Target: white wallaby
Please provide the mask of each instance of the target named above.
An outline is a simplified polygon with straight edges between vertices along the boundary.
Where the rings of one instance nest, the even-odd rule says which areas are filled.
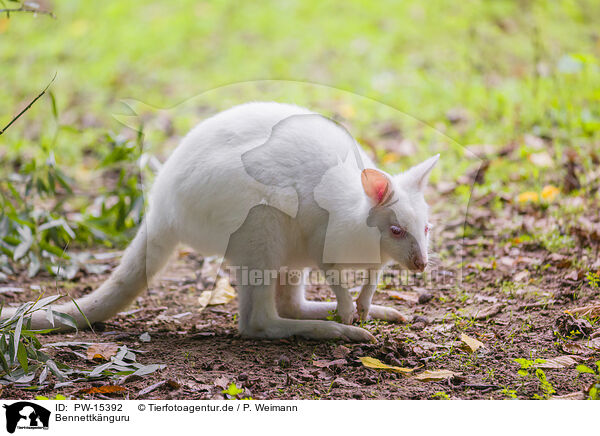
[[[437,155],[396,176],[378,170],[345,129],[329,119],[296,106],[269,102],[239,105],[203,121],[186,136],[161,169],[152,187],[146,217],[135,238],[125,252],[119,266],[101,287],[77,302],[91,323],[108,319],[127,307],[164,265],[178,243],[188,244],[202,255],[222,255],[233,271],[276,271],[275,280],[248,283],[237,274],[236,279],[239,296],[239,329],[242,336],[280,338],[296,335],[316,339],[375,340],[367,330],[351,325],[356,311],[362,320],[370,317],[402,322],[402,315],[394,309],[370,304],[379,277],[364,284],[355,305],[346,285],[329,272],[347,269],[381,270],[383,265],[393,260],[406,269],[423,271],[428,261],[428,207],[424,200],[423,191],[431,171],[438,159]],[[302,284],[287,279],[293,268],[320,267],[336,296],[337,303],[306,301]],[[87,323],[73,302],[51,307],[55,311],[70,314],[82,328]],[[50,328],[43,310],[32,316],[32,328]],[[335,309],[341,322],[326,320]],[[11,316],[15,310],[4,310],[3,318]]]

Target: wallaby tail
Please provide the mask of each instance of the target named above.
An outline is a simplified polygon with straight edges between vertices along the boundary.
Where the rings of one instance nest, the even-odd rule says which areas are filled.
[[[53,311],[65,313],[74,318],[79,328],[86,328],[87,324],[82,312],[90,323],[106,320],[125,308],[134,300],[136,296],[146,288],[150,279],[164,266],[176,244],[170,232],[149,231],[147,221],[144,221],[133,241],[125,251],[120,264],[107,280],[95,291],[77,300],[77,307],[72,301],[51,307]],[[71,327],[63,323],[58,317],[54,318],[54,327],[47,318],[45,310],[40,310],[32,314],[31,328],[36,329],[58,328],[62,330],[67,330]],[[15,314],[16,308],[2,310],[1,319],[10,318]]]

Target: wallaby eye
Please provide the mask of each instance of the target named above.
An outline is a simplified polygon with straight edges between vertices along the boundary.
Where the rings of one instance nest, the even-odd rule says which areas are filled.
[[[389,227],[391,232],[395,237],[402,238],[403,238],[407,236],[407,234],[406,230],[401,227],[393,225]]]

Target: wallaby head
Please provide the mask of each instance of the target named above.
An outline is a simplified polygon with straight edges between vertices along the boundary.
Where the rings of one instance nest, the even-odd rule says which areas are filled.
[[[428,207],[423,194],[431,171],[439,159],[439,154],[396,176],[390,176],[381,171],[374,169],[363,169],[361,176],[364,192],[369,198],[372,205],[367,222],[368,226],[377,227],[381,234],[380,244],[382,255],[397,262],[403,267],[410,270],[423,271],[428,263],[428,248],[429,234],[431,226],[428,221]]]

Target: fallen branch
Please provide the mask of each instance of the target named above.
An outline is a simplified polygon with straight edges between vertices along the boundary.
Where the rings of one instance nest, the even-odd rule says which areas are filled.
[[[25,108],[14,117],[13,118],[5,127],[0,130],[0,135],[1,135],[16,121],[28,110],[29,110],[36,101],[43,96],[54,81],[56,77],[57,73],[55,73],[53,78],[52,79],[44,89],[44,90],[35,97]]]

